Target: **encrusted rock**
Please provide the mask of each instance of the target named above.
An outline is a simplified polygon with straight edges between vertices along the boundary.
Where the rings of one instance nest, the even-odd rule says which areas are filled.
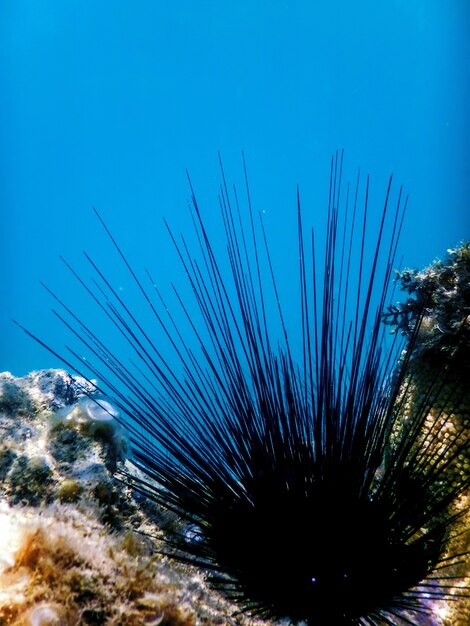
[[[176,517],[133,495],[132,491],[115,477],[114,470],[132,469],[128,456],[128,441],[122,428],[114,418],[119,413],[107,400],[96,396],[98,403],[91,399],[96,390],[90,383],[58,369],[33,373],[16,380],[9,372],[0,375],[0,623],[15,626],[70,626],[85,625],[130,626],[145,625],[186,626],[225,624],[254,624],[253,620],[236,614],[236,608],[206,586],[202,573],[159,556],[161,526],[178,524]]]

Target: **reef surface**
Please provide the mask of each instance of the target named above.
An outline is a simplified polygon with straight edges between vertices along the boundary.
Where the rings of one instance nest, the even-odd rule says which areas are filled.
[[[187,626],[220,624],[247,625],[257,622],[242,615],[236,615],[237,608],[206,586],[203,573],[159,555],[160,537],[166,527],[179,523],[174,516],[140,499],[117,476],[114,470],[128,464],[125,433],[110,415],[95,419],[87,415],[87,393],[94,391],[91,384],[62,370],[42,370],[17,379],[8,373],[0,374],[0,623],[16,626],[135,625]]]

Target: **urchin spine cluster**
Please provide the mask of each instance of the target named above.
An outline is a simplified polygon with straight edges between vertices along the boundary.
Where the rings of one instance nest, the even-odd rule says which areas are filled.
[[[405,340],[387,337],[381,321],[390,302],[391,276],[406,202],[400,190],[392,207],[392,180],[388,186],[372,253],[367,259],[369,212],[369,179],[342,192],[342,154],[332,160],[324,262],[318,263],[318,244],[312,232],[307,239],[297,196],[299,271],[297,295],[299,302],[299,333],[294,337],[286,324],[264,225],[257,226],[247,183],[247,218],[243,217],[237,193],[229,194],[223,170],[219,201],[227,242],[228,273],[214,251],[192,187],[192,216],[200,246],[196,257],[185,242],[170,232],[196,300],[189,304],[174,289],[191,334],[185,335],[152,280],[146,289],[99,215],[102,224],[151,311],[157,328],[170,342],[181,371],[173,370],[167,355],[160,353],[156,337],[142,323],[88,255],[99,287],[85,283],[74,269],[73,274],[131,347],[137,362],[129,367],[69,308],[55,296],[63,311],[56,313],[88,352],[86,364],[76,350],[63,361],[81,375],[97,376],[102,390],[113,397],[127,425],[135,464],[146,478],[126,477],[138,491],[180,515],[192,531],[167,537],[169,554],[208,569],[212,583],[238,601],[242,609],[264,617],[307,621],[310,626],[332,625],[417,623],[433,599],[455,599],[454,570],[467,557],[446,552],[459,513],[452,503],[468,486],[468,478],[449,471],[462,449],[462,432],[454,432],[442,447],[437,445],[438,433],[460,408],[459,397],[453,397],[449,414],[439,409],[444,395],[452,392],[446,384],[446,368],[431,379],[418,400],[409,401],[416,383],[410,363],[420,326]],[[281,337],[272,334],[274,310]]]

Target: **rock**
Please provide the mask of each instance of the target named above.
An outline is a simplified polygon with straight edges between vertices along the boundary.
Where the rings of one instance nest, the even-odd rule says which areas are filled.
[[[130,626],[139,625],[194,626],[198,624],[254,624],[253,620],[235,614],[237,609],[218,594],[208,589],[203,573],[160,556],[162,529],[179,523],[175,516],[135,496],[122,479],[122,470],[133,472],[125,433],[116,420],[112,404],[102,398],[96,403],[90,398],[96,391],[91,383],[60,370],[45,370],[17,379],[7,372],[0,375],[0,623],[15,626],[71,626],[76,624]]]

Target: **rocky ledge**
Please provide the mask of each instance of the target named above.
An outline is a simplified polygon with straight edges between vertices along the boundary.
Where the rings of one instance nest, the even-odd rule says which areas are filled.
[[[168,527],[180,523],[174,516],[144,501],[119,479],[119,469],[130,469],[125,434],[113,416],[112,406],[103,400],[101,408],[87,398],[94,390],[91,384],[62,370],[47,370],[32,373],[23,378],[15,378],[9,373],[0,374],[0,624],[16,626],[135,625],[189,626],[219,624],[248,625],[256,622],[236,613],[238,609],[207,587],[202,573],[193,568],[179,564],[159,554],[162,532]]]

